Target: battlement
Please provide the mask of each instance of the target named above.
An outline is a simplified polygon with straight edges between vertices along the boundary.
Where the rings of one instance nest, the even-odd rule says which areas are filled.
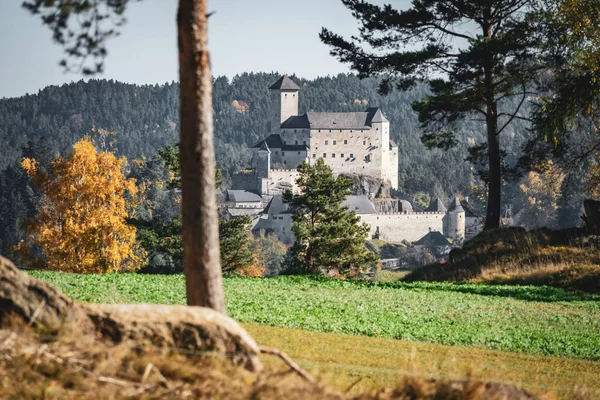
[[[276,168],[278,169],[273,168],[269,171],[274,172],[283,172],[296,173],[297,171],[297,169],[286,169]]]
[[[377,215],[417,215],[415,216],[426,215],[424,216],[433,215],[443,216],[447,213],[441,212],[425,212],[427,211],[419,212],[413,212],[403,211],[401,212],[377,213]]]
[[[251,175],[256,173],[256,171],[254,170],[239,170],[235,172],[234,173],[234,174],[245,175]]]

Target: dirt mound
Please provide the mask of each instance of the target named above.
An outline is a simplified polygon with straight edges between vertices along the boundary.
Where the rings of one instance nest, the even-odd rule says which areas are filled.
[[[51,335],[64,334],[63,330],[76,329],[81,334],[91,334],[101,339],[119,343],[124,341],[147,342],[153,346],[174,347],[196,352],[210,352],[230,360],[236,365],[241,365],[251,370],[260,370],[262,366],[258,358],[259,348],[252,338],[233,319],[207,308],[158,305],[84,305],[76,304],[53,287],[31,277],[18,269],[7,259],[0,257],[0,328],[31,326],[40,332]]]
[[[404,278],[408,281],[463,281],[516,284],[546,285],[588,292],[600,292],[600,238],[589,234],[583,229],[571,229],[555,230],[543,229],[528,231],[522,228],[502,228],[485,231],[466,243],[462,249],[451,250],[448,263],[442,264],[436,263],[417,269]]]

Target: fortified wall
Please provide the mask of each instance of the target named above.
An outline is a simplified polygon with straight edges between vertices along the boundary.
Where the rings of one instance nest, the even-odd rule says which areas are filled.
[[[445,213],[429,212],[403,212],[399,213],[379,214],[362,214],[358,215],[362,221],[370,225],[369,237],[375,237],[379,236],[382,240],[394,242],[400,242],[404,240],[411,242],[417,241],[429,232],[434,231],[444,232],[444,221]]]
[[[297,188],[296,181],[300,175],[296,169],[269,169],[268,176],[261,177],[259,172],[251,170],[247,171],[239,171],[233,174],[232,179],[232,186],[238,190],[245,190],[260,195],[268,201],[271,197],[278,194],[283,194],[287,189],[297,193]]]

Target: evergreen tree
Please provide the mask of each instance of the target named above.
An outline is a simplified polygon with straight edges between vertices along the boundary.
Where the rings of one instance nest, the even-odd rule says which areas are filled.
[[[502,169],[502,155],[500,145],[500,135],[515,118],[524,118],[520,114],[523,105],[532,93],[531,89],[538,72],[543,66],[539,61],[540,47],[544,39],[544,23],[536,0],[476,0],[472,1],[452,0],[413,0],[411,8],[399,12],[390,5],[376,6],[362,0],[342,0],[361,24],[359,36],[349,41],[324,28],[320,35],[322,41],[332,47],[331,54],[347,63],[363,77],[375,75],[383,78],[380,85],[381,93],[388,93],[393,86],[402,91],[412,87],[419,81],[433,77],[430,83],[431,95],[412,104],[425,131],[421,141],[429,147],[449,148],[457,145],[456,130],[458,121],[468,118],[478,118],[486,123],[486,137],[482,145],[473,147],[472,159],[487,160],[487,170],[483,172],[489,186],[486,228],[499,227],[500,218]],[[518,98],[516,106],[503,110],[509,98]]]
[[[351,181],[341,176],[334,177],[331,168],[320,158],[314,166],[304,163],[298,166],[299,177],[296,182],[300,190],[300,194],[285,193],[285,198],[293,208],[293,230],[296,241],[291,249],[292,259],[299,271],[315,274],[333,272],[345,275],[352,271],[363,271],[376,262],[379,258],[373,253],[369,252],[365,246],[370,226],[361,222],[356,213],[342,206],[343,201],[350,193]]]

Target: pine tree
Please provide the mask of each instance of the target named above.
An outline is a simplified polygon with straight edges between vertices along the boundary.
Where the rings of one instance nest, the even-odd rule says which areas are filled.
[[[519,114],[528,97],[535,96],[534,86],[538,73],[544,66],[539,59],[540,48],[545,38],[543,11],[538,8],[541,3],[534,0],[475,0],[471,1],[443,0],[413,0],[410,9],[399,11],[390,5],[378,6],[362,0],[341,0],[360,23],[360,34],[349,41],[324,28],[320,35],[322,41],[332,47],[331,54],[352,67],[361,77],[382,76],[380,91],[386,94],[394,87],[400,90],[411,88],[418,82],[429,79],[431,94],[424,99],[412,104],[425,131],[421,139],[426,146],[447,149],[457,144],[456,132],[458,120],[473,119],[480,120],[486,124],[486,141],[475,147],[471,158],[486,161],[487,169],[482,172],[489,186],[487,213],[485,228],[499,227],[502,173],[502,153],[500,147],[500,134],[516,119],[527,118]],[[517,99],[516,106],[510,103],[511,98]]]
[[[320,158],[314,166],[304,163],[298,166],[299,177],[296,182],[300,190],[300,194],[285,193],[285,198],[293,208],[293,230],[296,241],[291,249],[293,261],[299,271],[315,274],[334,272],[345,275],[353,271],[363,271],[376,262],[379,258],[373,253],[369,252],[365,246],[370,226],[361,222],[356,213],[342,206],[343,201],[351,192],[352,181],[340,176],[335,178],[330,167]]]

